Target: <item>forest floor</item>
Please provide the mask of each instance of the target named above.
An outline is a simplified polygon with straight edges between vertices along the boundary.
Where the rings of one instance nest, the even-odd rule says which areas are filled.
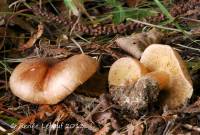
[[[86,134],[105,135],[109,134],[114,135],[149,135],[173,135],[177,134],[190,135],[200,134],[200,39],[200,0],[124,0],[104,0],[100,1],[90,0],[79,1],[79,0],[20,0],[1,0],[0,3],[0,103],[0,135],[10,133],[27,135],[32,134],[63,134],[67,135],[75,134],[84,135]],[[108,79],[109,68],[116,60],[126,56],[135,56],[124,50],[122,46],[116,44],[116,39],[136,34],[137,33],[141,35],[134,39],[139,45],[142,42],[165,44],[172,47],[179,53],[186,64],[193,83],[193,93],[191,98],[185,105],[175,109],[170,109],[166,106],[162,106],[155,102],[146,112],[142,112],[136,115],[125,107],[113,101],[112,96],[109,92]],[[9,82],[10,75],[18,64],[27,58],[44,57],[54,58],[63,60],[77,54],[84,53],[98,60],[99,64],[99,68],[95,76],[87,81],[75,91],[56,105],[38,105],[23,101],[12,93],[10,89]],[[147,33],[153,28],[159,31],[159,35]],[[144,32],[150,39],[145,39]]]

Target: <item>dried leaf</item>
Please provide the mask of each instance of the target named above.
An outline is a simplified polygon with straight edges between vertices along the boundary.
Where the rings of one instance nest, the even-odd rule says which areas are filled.
[[[196,102],[189,106],[182,111],[185,113],[199,113],[200,111],[200,97],[199,97]]]
[[[103,128],[100,129],[100,130],[95,133],[95,135],[107,135],[107,134],[109,131],[111,127],[111,125],[112,124],[108,123],[104,125]]]
[[[112,115],[112,112],[110,111],[107,111],[103,112],[99,112],[94,114],[93,117],[93,121],[94,121],[99,124],[101,125],[105,125],[107,123],[109,123],[107,122],[111,119]]]
[[[34,45],[38,38],[40,38],[43,33],[44,29],[44,27],[41,23],[40,25],[39,23],[38,28],[35,34],[33,34],[33,36],[24,44],[19,47],[19,50],[24,50],[30,48]]]
[[[159,31],[157,29],[153,29],[148,32],[138,33],[130,35],[132,36],[117,38],[115,41],[119,47],[128,53],[135,57],[139,59],[141,56],[146,47],[147,47],[151,44],[156,43],[160,43],[160,41],[163,36],[163,34]]]
[[[1,0],[0,3],[0,12],[2,12],[8,11],[8,7],[7,0]],[[1,16],[1,13],[0,14]]]
[[[140,3],[146,0],[126,0],[126,4],[127,3],[129,7],[135,7]]]

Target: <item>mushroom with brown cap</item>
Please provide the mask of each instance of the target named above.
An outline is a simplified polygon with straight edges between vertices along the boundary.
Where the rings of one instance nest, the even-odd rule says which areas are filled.
[[[35,58],[26,60],[21,63],[16,67],[11,75],[9,83],[12,93],[23,100],[29,102],[37,104],[55,104],[59,102],[74,91],[78,86],[82,84],[92,76],[96,71],[98,66],[98,62],[94,59],[89,56],[84,54],[79,54],[81,55],[76,55],[71,57],[64,61],[60,61],[56,59],[40,58]]]

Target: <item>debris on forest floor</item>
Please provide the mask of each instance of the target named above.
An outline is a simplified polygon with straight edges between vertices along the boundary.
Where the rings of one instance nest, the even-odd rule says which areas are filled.
[[[41,24],[39,24],[38,27],[38,29],[34,35],[33,33],[33,36],[25,43],[19,47],[19,50],[24,50],[32,47],[35,43],[42,35],[44,30],[44,26]]]
[[[200,47],[199,22],[200,0],[156,0],[152,1],[142,0],[128,0],[124,1],[110,0],[97,1],[93,0],[86,1],[70,0],[52,1],[0,0],[0,7],[0,90],[0,134],[14,133],[27,135],[32,134],[49,134],[112,135],[175,134],[200,134],[200,95],[198,91],[200,87]],[[47,63],[56,59],[57,63]],[[16,74],[19,68],[24,70]],[[34,58],[38,63],[33,62]],[[13,76],[18,77],[13,80]]]

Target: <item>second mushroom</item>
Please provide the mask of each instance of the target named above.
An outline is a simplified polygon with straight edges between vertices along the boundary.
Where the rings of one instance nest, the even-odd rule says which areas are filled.
[[[146,48],[141,57],[140,62],[130,57],[118,59],[111,67],[109,74],[109,80],[108,78],[110,88],[109,90],[115,102],[124,107],[132,110],[136,112],[147,108],[149,104],[153,103],[159,100],[162,106],[166,105],[170,109],[174,109],[183,105],[188,102],[186,101],[191,98],[193,91],[192,82],[190,76],[188,72],[185,64],[181,57],[173,48],[168,45],[153,44]],[[126,71],[126,74],[122,73]],[[135,64],[131,63],[135,62]]]

